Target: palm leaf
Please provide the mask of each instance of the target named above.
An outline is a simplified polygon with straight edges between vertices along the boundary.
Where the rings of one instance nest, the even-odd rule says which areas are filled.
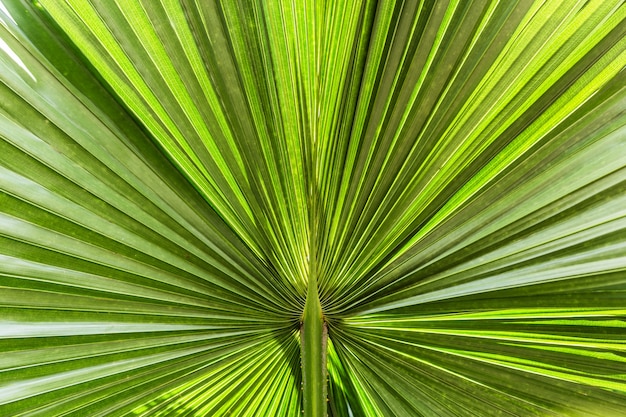
[[[230,2],[182,0],[89,2],[44,0],[35,4],[4,0],[0,16],[0,415],[164,415],[296,416],[313,401],[324,401],[323,388],[311,390],[306,358],[321,356],[327,370],[330,416],[618,416],[626,406],[626,131],[624,67],[626,63],[626,7],[619,1],[484,2],[480,1],[282,1]],[[301,320],[306,326],[321,306],[328,331],[327,352],[302,344],[305,372],[301,368]]]

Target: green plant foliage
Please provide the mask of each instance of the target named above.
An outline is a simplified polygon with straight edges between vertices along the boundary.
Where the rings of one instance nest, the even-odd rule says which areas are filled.
[[[311,393],[302,389],[300,328],[308,289],[316,287],[328,333],[328,414],[334,417],[429,416],[623,416],[626,405],[626,5],[620,0],[479,1],[461,0],[249,0],[42,0],[36,2],[0,0],[0,416],[299,416]]]

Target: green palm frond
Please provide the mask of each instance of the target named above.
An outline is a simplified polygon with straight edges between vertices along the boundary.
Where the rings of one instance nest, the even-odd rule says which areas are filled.
[[[478,1],[347,1],[41,0],[36,3],[2,0],[0,10],[0,416],[299,416],[368,416],[620,416],[626,406],[626,8],[620,0]]]

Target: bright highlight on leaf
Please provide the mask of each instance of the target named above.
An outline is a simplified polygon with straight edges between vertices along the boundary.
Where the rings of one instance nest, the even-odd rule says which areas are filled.
[[[621,416],[626,405],[626,7],[621,0],[479,1],[349,1],[39,0],[2,0],[0,10],[0,416],[291,416],[395,416]]]

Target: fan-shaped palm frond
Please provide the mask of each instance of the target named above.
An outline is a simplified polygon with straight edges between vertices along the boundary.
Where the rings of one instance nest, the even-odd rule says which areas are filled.
[[[405,416],[619,416],[626,407],[626,9],[621,0],[479,1],[393,1],[41,0],[36,3],[1,0],[0,15],[0,416],[300,416]]]

